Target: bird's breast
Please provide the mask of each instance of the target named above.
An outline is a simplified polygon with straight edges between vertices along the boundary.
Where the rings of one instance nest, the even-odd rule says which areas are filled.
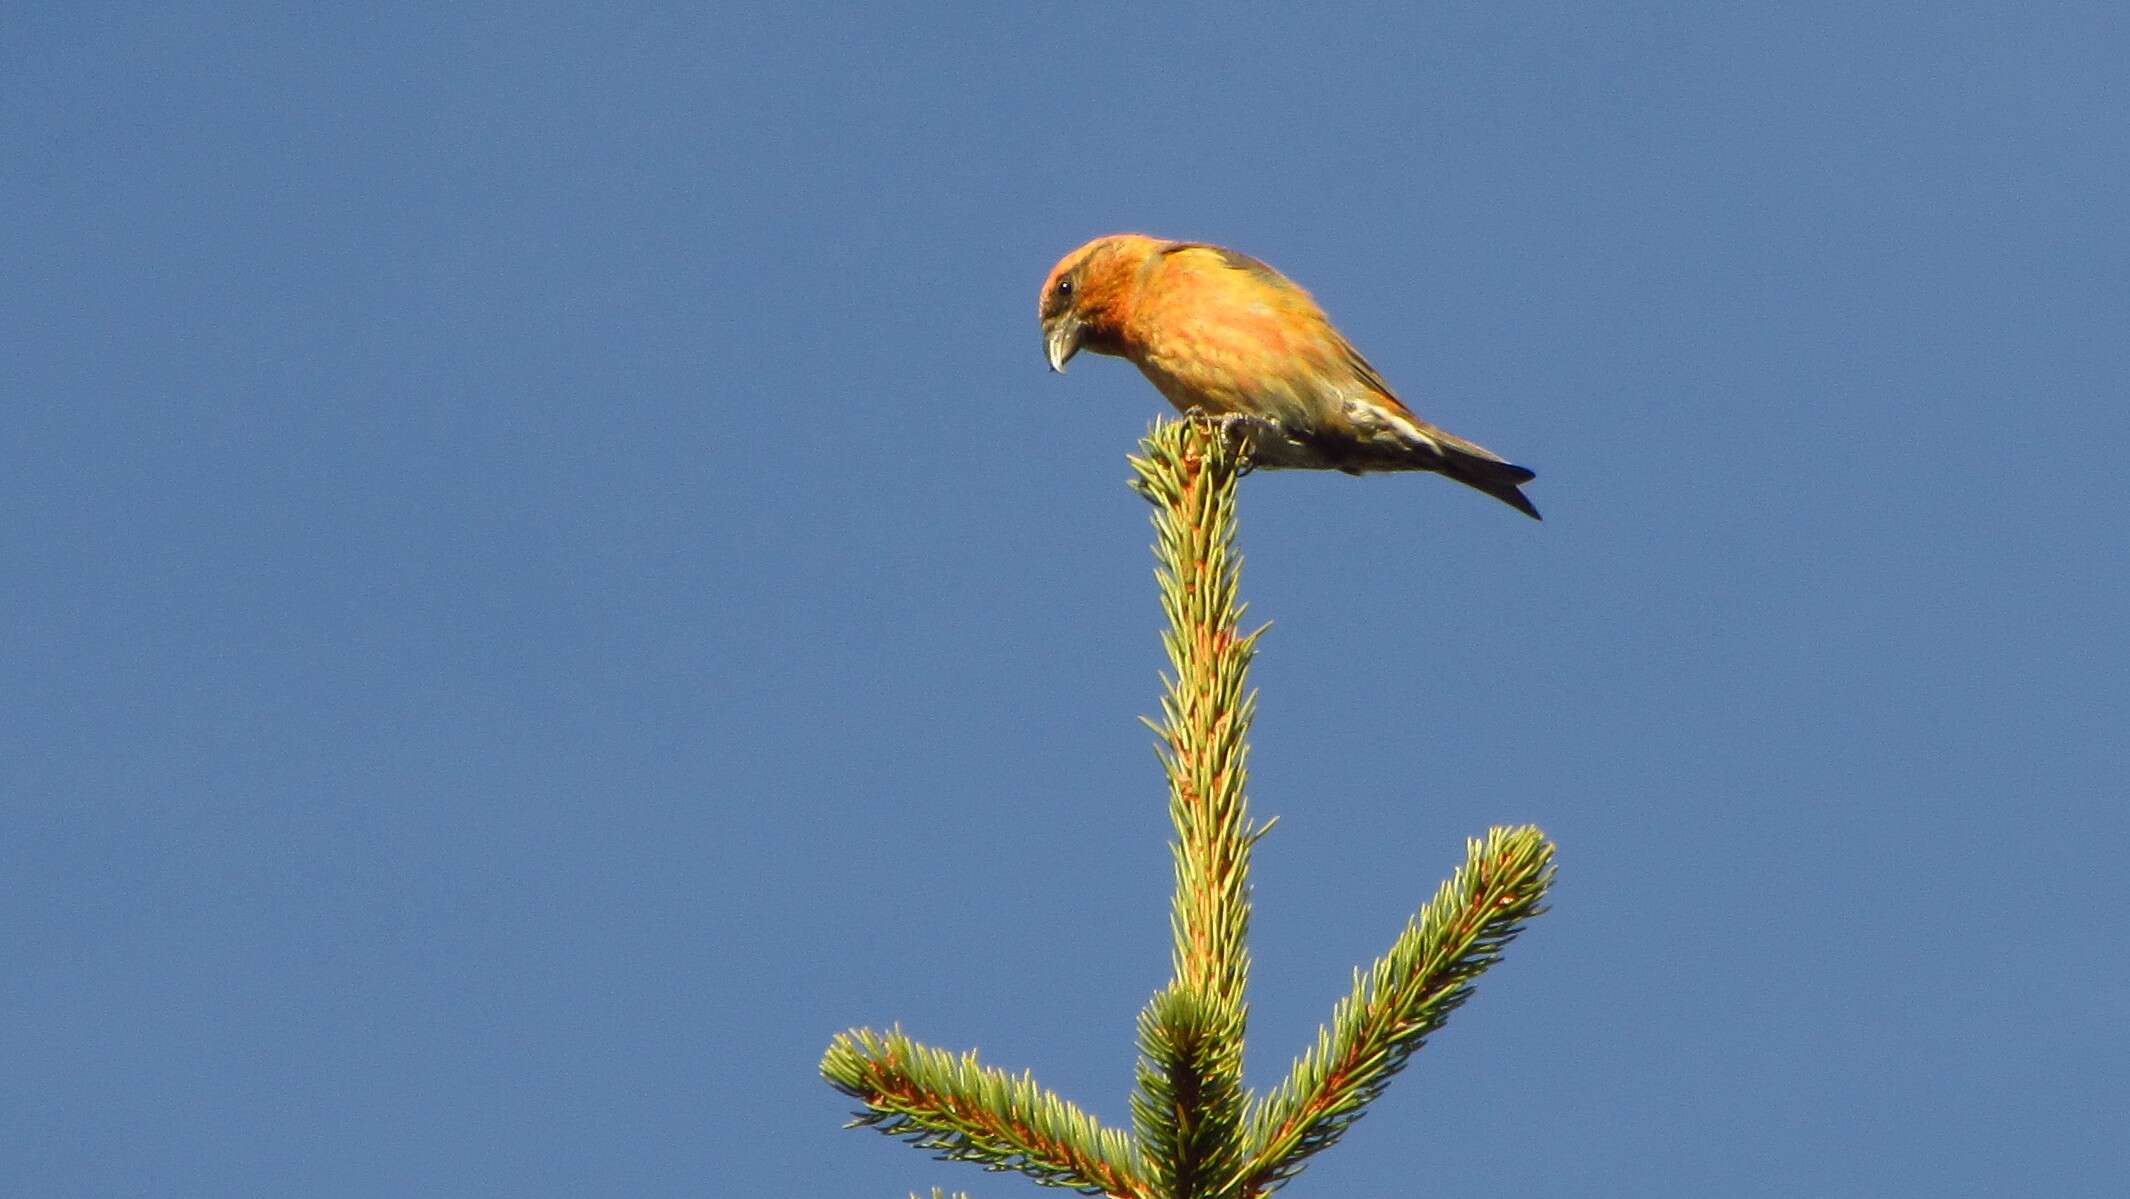
[[[1135,362],[1155,388],[1181,412],[1197,409],[1214,414],[1239,413],[1286,424],[1304,432],[1315,429],[1336,405],[1308,376],[1284,368],[1246,347],[1212,340],[1203,344],[1155,349],[1137,356]]]

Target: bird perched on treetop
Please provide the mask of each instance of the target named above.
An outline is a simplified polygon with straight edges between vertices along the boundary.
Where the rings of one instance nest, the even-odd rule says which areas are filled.
[[[1038,309],[1050,368],[1059,373],[1080,349],[1130,359],[1178,410],[1212,415],[1246,438],[1251,464],[1259,468],[1335,469],[1351,473],[1409,470],[1437,472],[1498,498],[1537,520],[1539,513],[1518,487],[1535,473],[1418,418],[1332,323],[1308,293],[1268,264],[1220,246],[1123,234],[1098,238],[1062,258],[1044,282]]]

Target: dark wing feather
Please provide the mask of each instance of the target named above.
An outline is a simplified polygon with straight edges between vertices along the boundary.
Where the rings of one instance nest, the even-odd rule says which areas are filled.
[[[1163,255],[1170,255],[1189,250],[1203,250],[1209,252],[1229,268],[1244,271],[1281,289],[1306,293],[1300,286],[1267,263],[1246,254],[1211,243],[1193,242],[1177,242],[1163,249]]]

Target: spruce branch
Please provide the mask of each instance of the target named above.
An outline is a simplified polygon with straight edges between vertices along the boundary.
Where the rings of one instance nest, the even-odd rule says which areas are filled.
[[[1331,1025],[1319,1032],[1317,1045],[1297,1060],[1284,1083],[1252,1108],[1251,1124],[1253,1151],[1243,1193],[1261,1195],[1292,1176],[1307,1157],[1334,1143],[1424,1043],[1471,994],[1477,977],[1496,962],[1527,920],[1545,911],[1541,902],[1554,877],[1553,847],[1536,827],[1495,827],[1484,841],[1468,840],[1466,862],[1407,925],[1392,947],[1365,976],[1357,972],[1353,991],[1336,1006]]]
[[[1022,1173],[1043,1184],[1129,1199],[1158,1199],[1129,1134],[1104,1128],[1090,1114],[1035,1083],[1029,1073],[1016,1077],[980,1063],[974,1050],[959,1056],[918,1044],[895,1028],[884,1034],[855,1028],[834,1037],[820,1067],[829,1084],[866,1105],[849,1126],[869,1126],[950,1160],[973,1161],[992,1171]]]
[[[1139,1084],[1133,1100],[1134,1123],[1151,1171],[1174,1199],[1214,1199],[1230,1194],[1242,1166],[1247,1096],[1242,1084],[1249,909],[1248,870],[1256,836],[1246,811],[1247,733],[1256,703],[1245,682],[1260,631],[1241,633],[1240,559],[1234,550],[1236,484],[1244,468],[1239,454],[1217,422],[1195,419],[1158,425],[1132,460],[1136,488],[1154,504],[1156,575],[1168,627],[1163,638],[1170,666],[1155,732],[1170,790],[1175,886],[1171,923],[1175,941],[1173,982],[1141,1013]]]
[[[1173,986],[1158,993],[1140,1016],[1138,1087],[1132,1099],[1133,1122],[1143,1156],[1161,1194],[1179,1199],[1226,1195],[1243,1170],[1246,1144],[1241,1132],[1249,1098],[1241,1085],[1242,1014],[1239,1008],[1206,1000],[1196,991]]]
[[[1155,504],[1157,579],[1169,628],[1162,634],[1172,673],[1165,675],[1159,752],[1170,786],[1176,890],[1172,908],[1176,984],[1222,1004],[1240,1008],[1248,972],[1248,861],[1254,840],[1245,799],[1248,730],[1257,700],[1244,684],[1261,630],[1241,634],[1240,559],[1234,552],[1236,483],[1241,471],[1240,458],[1216,425],[1198,419],[1161,424],[1142,442],[1144,456],[1132,458],[1136,488]]]
[[[916,1043],[898,1031],[849,1030],[834,1037],[820,1067],[826,1080],[864,1105],[851,1124],[873,1127],[941,1156],[1117,1199],[1258,1199],[1294,1176],[1308,1157],[1335,1142],[1449,1015],[1541,905],[1553,876],[1553,847],[1535,827],[1497,828],[1467,846],[1467,862],[1407,924],[1387,954],[1364,973],[1278,1089],[1259,1100],[1243,1088],[1251,854],[1272,824],[1253,824],[1246,805],[1247,734],[1257,704],[1246,678],[1262,629],[1243,633],[1235,536],[1236,482],[1247,469],[1240,444],[1222,419],[1195,416],[1155,426],[1132,459],[1133,485],[1152,505],[1167,662],[1159,722],[1149,721],[1169,786],[1175,890],[1170,913],[1174,977],[1141,1012],[1131,1133],[1110,1129],[1032,1080]]]

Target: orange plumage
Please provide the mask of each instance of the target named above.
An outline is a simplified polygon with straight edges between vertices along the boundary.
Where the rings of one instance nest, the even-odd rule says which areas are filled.
[[[1397,398],[1380,375],[1341,334],[1307,292],[1262,261],[1222,247],[1125,234],[1096,239],[1062,259],[1044,281],[1039,310],[1050,367],[1057,372],[1081,349],[1130,359],[1177,409],[1220,417],[1247,440],[1252,463],[1260,468],[1335,469],[1351,473],[1408,470],[1438,472],[1506,502],[1535,519],[1540,515],[1520,489],[1534,474],[1420,419]]]

